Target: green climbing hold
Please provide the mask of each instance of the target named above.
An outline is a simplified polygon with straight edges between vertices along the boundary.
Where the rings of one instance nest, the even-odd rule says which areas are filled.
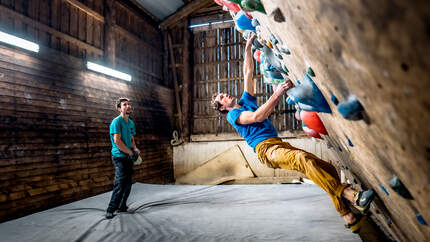
[[[275,55],[278,59],[282,60],[283,58],[281,54],[279,53],[275,53]]]
[[[306,72],[306,73],[312,77],[315,77],[315,74],[312,68],[311,67],[307,67]]]
[[[261,0],[242,0],[240,4],[243,9],[245,10],[252,11],[257,11],[266,14],[265,10],[263,6],[260,1]]]
[[[282,65],[282,67],[283,71],[288,73],[289,71],[285,65]]]

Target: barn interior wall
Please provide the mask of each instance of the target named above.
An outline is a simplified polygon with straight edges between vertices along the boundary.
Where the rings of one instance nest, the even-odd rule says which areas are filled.
[[[104,1],[78,0],[0,0],[0,30],[40,44],[40,53],[32,53],[7,45],[0,45],[0,167],[0,222],[108,191],[112,188],[114,171],[110,155],[109,123],[118,113],[114,107],[115,100],[121,96],[130,97],[133,107],[132,118],[136,125],[136,143],[142,152],[143,164],[135,167],[134,181],[154,183],[165,183],[173,181],[172,149],[170,144],[173,122],[173,90],[166,85],[162,71],[162,35],[154,22],[119,1],[115,1],[112,10],[105,10]],[[87,59],[132,74],[132,82],[123,81],[87,70],[85,66]]]

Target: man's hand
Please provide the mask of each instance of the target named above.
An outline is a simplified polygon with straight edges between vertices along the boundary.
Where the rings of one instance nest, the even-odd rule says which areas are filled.
[[[133,149],[136,153],[140,154],[140,150],[136,147]]]
[[[245,51],[251,51],[252,43],[253,45],[253,40],[256,38],[256,34],[252,33],[254,32],[249,32],[249,33],[245,49]]]
[[[274,95],[278,96],[276,97],[280,97],[282,96],[290,89],[294,87],[294,84],[290,81],[292,80],[288,79],[283,83],[278,85],[276,90],[274,91]]]

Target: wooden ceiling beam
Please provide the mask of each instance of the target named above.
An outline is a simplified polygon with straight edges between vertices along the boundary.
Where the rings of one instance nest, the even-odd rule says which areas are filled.
[[[202,8],[209,6],[213,4],[213,0],[195,0],[181,8],[173,14],[168,17],[163,21],[159,24],[161,29],[166,29],[171,26],[180,22],[180,20],[181,20],[189,15],[195,11]]]

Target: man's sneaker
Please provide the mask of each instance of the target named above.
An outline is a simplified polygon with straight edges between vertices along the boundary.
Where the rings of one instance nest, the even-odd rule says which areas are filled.
[[[354,193],[354,207],[358,209],[362,214],[366,214],[370,207],[370,205],[373,200],[375,196],[375,193],[373,189],[369,189],[369,190],[357,192]]]
[[[122,208],[117,209],[117,212],[120,213],[124,213],[128,211],[128,207],[127,206]]]
[[[108,219],[112,219],[114,217],[114,213],[109,211],[107,211],[105,216],[107,220]]]

